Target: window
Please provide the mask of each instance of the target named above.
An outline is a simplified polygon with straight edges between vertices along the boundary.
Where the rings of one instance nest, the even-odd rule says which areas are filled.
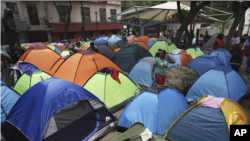
[[[91,22],[90,17],[90,11],[89,7],[84,7],[82,8],[81,6],[81,17],[83,22],[83,18],[85,23],[90,23]],[[84,18],[83,16],[84,14]]]
[[[99,11],[101,12],[99,12],[100,14],[100,22],[106,22],[106,9],[101,9],[101,7]]]
[[[116,9],[110,9],[111,16],[116,15]],[[110,20],[113,21],[117,20],[117,17],[115,17]]]
[[[59,15],[63,17],[62,18],[58,17],[60,18],[60,22],[63,22],[61,23],[66,22],[67,22],[68,14],[69,10],[69,6],[62,6],[58,5],[58,7]],[[69,22],[71,22],[71,19],[69,19]]]
[[[10,9],[13,13],[13,15],[19,15],[16,3],[12,3],[6,2],[6,7]]]

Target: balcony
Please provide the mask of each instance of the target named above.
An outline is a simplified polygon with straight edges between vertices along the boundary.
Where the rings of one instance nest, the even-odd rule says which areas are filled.
[[[41,18],[35,18],[25,17],[25,21],[26,21],[28,25],[48,25],[48,22],[46,18],[45,17]]]

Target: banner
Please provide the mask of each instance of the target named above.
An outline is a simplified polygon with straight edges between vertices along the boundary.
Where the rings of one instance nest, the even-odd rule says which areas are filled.
[[[145,29],[145,35],[151,37],[159,37],[160,29],[160,24],[156,24],[158,25],[148,26],[150,27],[145,27],[144,31]]]

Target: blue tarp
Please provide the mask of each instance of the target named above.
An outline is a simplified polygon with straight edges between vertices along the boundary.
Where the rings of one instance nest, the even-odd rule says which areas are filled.
[[[200,56],[191,61],[187,66],[191,67],[192,68],[200,75],[201,75],[207,71],[218,66],[225,66],[223,62],[219,59],[211,55],[204,55]]]
[[[219,66],[208,71],[201,75],[191,87],[189,91],[186,96],[186,98],[194,99],[198,100],[203,96],[208,94],[217,97],[222,97],[230,99],[234,101],[238,101],[242,96],[248,93],[248,91],[246,83],[240,75],[235,71],[228,67],[224,66]]]
[[[229,137],[230,137],[228,130],[227,123],[223,114],[220,109],[208,108],[210,107],[197,106],[188,112],[172,127],[167,135],[167,137],[171,138],[172,140],[179,141],[230,141]]]
[[[95,45],[100,44],[105,44],[109,43],[105,40],[101,38],[99,38],[93,41],[93,42]]]
[[[110,37],[108,40],[108,42],[115,42],[115,43],[120,40],[122,40],[118,37]]]
[[[153,86],[156,79],[152,80],[151,76],[152,70],[153,65],[155,58],[151,57],[145,57],[140,60],[139,61],[133,68],[129,74],[128,77],[132,80],[134,81],[132,82],[138,83],[151,87]],[[155,71],[154,73],[154,78],[155,76]]]
[[[224,48],[220,48],[215,50],[210,54],[210,55],[214,56],[221,60],[225,65],[226,66],[231,67],[230,61],[232,57],[231,53],[225,49]]]
[[[149,42],[148,40],[146,44],[150,47],[152,47],[152,45],[156,42],[153,40],[149,40]]]
[[[176,90],[171,88],[167,88],[159,93],[159,94],[152,92],[148,91],[144,91],[144,92],[136,96],[125,108],[120,116],[120,120],[118,124],[118,126],[126,128],[130,128],[134,123],[139,122],[143,123],[145,126],[147,128],[155,135],[162,137],[178,117],[185,112],[188,108],[188,106],[187,101],[183,95]]]
[[[19,98],[20,98],[20,96],[17,92],[10,88],[3,82],[1,80],[1,124],[3,123],[6,117],[9,113],[11,109]]]

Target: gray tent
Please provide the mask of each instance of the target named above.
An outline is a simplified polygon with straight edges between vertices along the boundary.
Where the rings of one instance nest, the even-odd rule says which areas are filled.
[[[114,50],[112,48],[105,44],[101,44],[99,45],[94,45],[98,50],[100,54],[104,55],[105,56],[111,60],[115,54]],[[90,50],[90,47],[87,49]]]
[[[212,50],[214,42],[216,41],[217,37],[219,34],[220,33],[215,33],[217,34],[212,35],[207,42],[203,45],[202,49],[205,50]],[[224,37],[225,42],[226,44],[226,39],[227,39],[225,35]]]

